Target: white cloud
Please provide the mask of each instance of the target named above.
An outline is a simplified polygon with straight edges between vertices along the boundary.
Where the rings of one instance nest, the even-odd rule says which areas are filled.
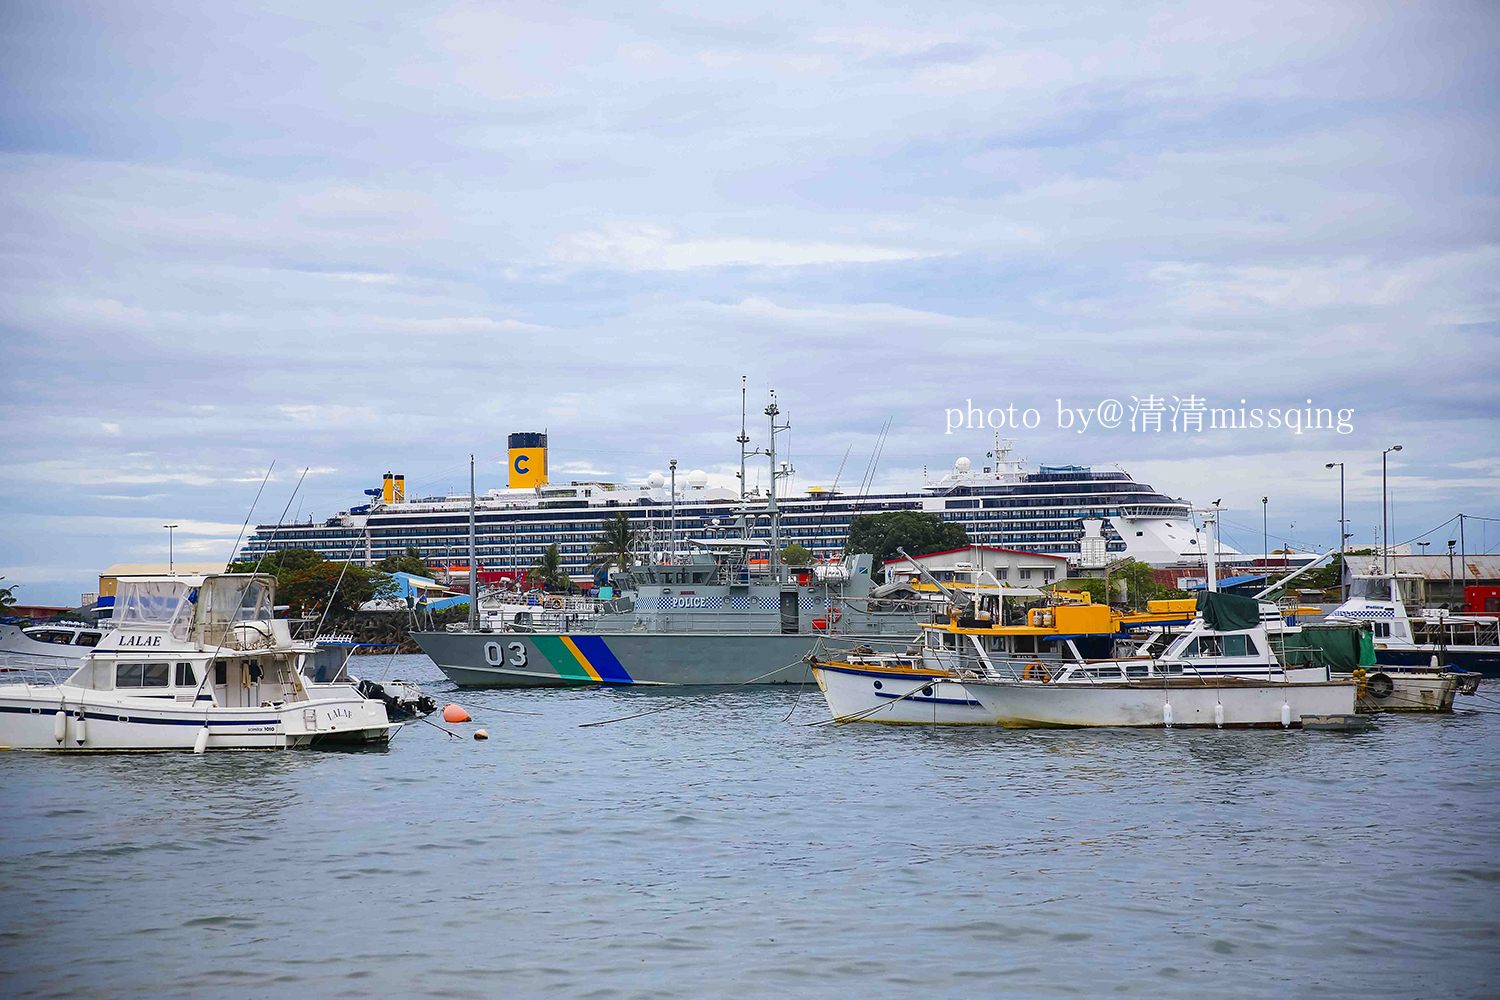
[[[596,264],[636,271],[671,271],[734,265],[793,267],[817,264],[870,263],[909,260],[937,256],[935,252],[869,245],[753,238],[706,238],[678,240],[671,231],[660,226],[619,224],[559,237],[550,248],[550,256],[559,263]]]

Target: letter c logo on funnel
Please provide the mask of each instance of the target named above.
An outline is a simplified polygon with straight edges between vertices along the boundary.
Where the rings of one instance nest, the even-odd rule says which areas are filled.
[[[525,454],[521,454],[516,456],[512,466],[517,474],[524,475],[528,473],[529,469],[524,463],[529,461],[529,456]]]

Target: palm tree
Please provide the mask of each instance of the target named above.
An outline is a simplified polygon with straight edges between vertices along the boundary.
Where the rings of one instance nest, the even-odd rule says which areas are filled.
[[[0,613],[13,606],[17,603],[14,594],[16,584],[9,587],[0,587]],[[5,579],[0,576],[0,580]]]
[[[589,565],[590,569],[596,570],[616,567],[623,571],[629,569],[633,561],[633,550],[638,540],[638,533],[631,528],[628,513],[621,511],[601,524],[601,532],[590,551],[594,556]]]
[[[568,590],[571,586],[571,579],[562,566],[559,546],[555,542],[545,550],[542,556],[531,564],[529,576],[541,583],[546,590]]]

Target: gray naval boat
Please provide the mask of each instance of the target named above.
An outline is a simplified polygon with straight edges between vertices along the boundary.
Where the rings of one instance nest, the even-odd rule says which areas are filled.
[[[921,623],[933,620],[934,604],[919,599],[883,598],[872,594],[872,556],[851,554],[839,562],[807,568],[775,567],[750,559],[752,551],[766,548],[765,540],[725,539],[694,542],[692,554],[672,562],[638,566],[615,580],[636,594],[633,608],[556,626],[507,623],[504,631],[432,631],[411,634],[453,683],[466,687],[551,687],[577,685],[733,685],[813,682],[805,658],[821,639],[906,638],[917,635]]]

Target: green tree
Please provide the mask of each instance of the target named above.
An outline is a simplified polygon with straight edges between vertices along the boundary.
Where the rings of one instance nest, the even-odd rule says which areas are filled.
[[[812,552],[798,543],[791,543],[781,550],[781,559],[784,564],[790,566],[805,566],[814,561],[814,556]]]
[[[881,514],[857,516],[852,520],[845,551],[852,554],[869,553],[874,557],[876,567],[898,557],[897,547],[905,549],[912,556],[969,547],[971,541],[962,525],[945,521],[936,514],[908,511],[898,511]]]
[[[306,548],[291,548],[269,552],[257,565],[257,560],[243,560],[232,563],[227,571],[233,573],[244,573],[257,572],[268,573],[276,576],[279,584],[293,574],[317,566],[324,561],[322,556],[314,550]]]
[[[594,557],[588,565],[594,570],[616,568],[623,571],[629,569],[634,559],[633,551],[638,539],[638,533],[631,527],[628,514],[621,511],[601,523],[601,531],[590,551]]]
[[[562,566],[559,546],[555,542],[545,550],[542,556],[533,562],[528,572],[528,580],[541,583],[544,589],[551,591],[557,590],[566,591],[572,586],[570,577]]]
[[[419,549],[415,546],[409,546],[402,554],[387,556],[375,564],[374,569],[384,573],[391,573],[402,572],[431,579],[433,575],[431,568],[422,559]]]
[[[399,589],[394,579],[386,574],[356,566],[332,562],[321,562],[302,570],[290,573],[285,584],[278,582],[277,601],[289,605],[294,616],[311,616],[323,614],[325,607],[335,613],[355,610],[364,602],[378,598],[395,597]]]
[[[0,587],[0,612],[15,606],[17,602],[14,592],[17,585],[13,585],[8,587]],[[0,577],[1,581],[5,577]]]

